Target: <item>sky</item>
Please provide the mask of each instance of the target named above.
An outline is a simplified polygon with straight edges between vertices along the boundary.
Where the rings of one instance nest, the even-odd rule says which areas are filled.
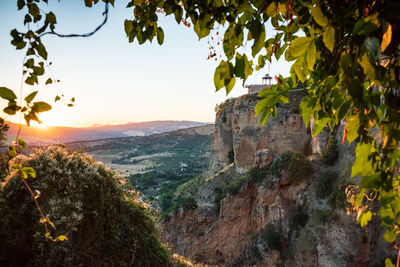
[[[46,101],[53,105],[53,110],[41,114],[42,125],[83,127],[98,124],[122,124],[130,122],[161,120],[188,120],[206,122],[214,122],[215,118],[214,106],[227,98],[239,96],[246,93],[247,89],[243,88],[242,81],[238,81],[228,97],[223,89],[216,93],[212,78],[219,61],[207,60],[210,38],[199,40],[193,29],[177,24],[173,16],[159,15],[159,22],[165,33],[164,45],[160,46],[156,41],[140,45],[136,42],[129,43],[124,30],[124,19],[133,19],[132,8],[126,8],[128,1],[115,1],[115,7],[110,8],[108,21],[100,31],[88,38],[61,38],[50,35],[43,37],[49,57],[48,61],[52,63],[44,79],[51,78],[59,79],[60,83],[45,86],[43,81],[36,86],[22,85],[23,97],[34,91],[39,90],[36,99]],[[26,10],[18,11],[15,0],[0,1],[0,60],[0,86],[8,87],[16,92],[20,92],[22,66],[25,50],[17,50],[10,44],[11,38],[9,33],[13,29],[24,30],[23,19]],[[85,8],[83,0],[68,0],[60,1],[50,0],[48,6],[43,4],[41,8],[46,12],[53,11],[57,17],[56,31],[62,33],[84,33],[92,31],[103,19],[104,5],[99,4],[91,8]],[[277,62],[273,61],[270,67],[270,75],[289,75],[290,63],[282,61]],[[247,80],[245,84],[254,84],[261,83],[261,78],[269,71],[267,66],[254,74]],[[10,116],[0,113],[0,117],[16,122],[20,121],[19,116]],[[74,107],[67,107],[66,102],[74,96],[76,100]],[[64,94],[64,100],[53,104],[54,96]],[[273,36],[273,30],[267,27],[267,35]],[[6,106],[6,102],[0,100],[0,109]]]

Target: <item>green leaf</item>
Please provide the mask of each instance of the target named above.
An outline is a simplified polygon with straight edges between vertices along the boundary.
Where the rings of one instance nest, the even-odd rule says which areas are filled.
[[[307,51],[306,58],[307,65],[309,70],[313,70],[314,69],[314,65],[316,60],[316,47],[314,41],[312,41]]]
[[[224,81],[225,80],[221,79],[221,76],[220,67],[217,67],[214,74],[214,83],[216,90],[217,91],[221,89],[223,86],[224,88]]]
[[[370,211],[365,212],[365,210],[360,216],[358,219],[358,223],[359,222],[361,227],[363,227],[367,225],[368,223],[372,218],[372,212]]]
[[[264,110],[260,117],[260,121],[259,123],[260,125],[264,125],[267,122],[271,112],[270,112],[269,108],[268,110]]]
[[[24,172],[28,175],[32,177],[32,178],[36,178],[36,172],[33,168],[29,167],[23,167],[22,170]]]
[[[387,229],[384,235],[384,239],[389,243],[393,243],[395,241],[396,237],[396,230],[394,229]],[[386,265],[386,260],[385,263]]]
[[[25,0],[18,0],[17,3],[18,10],[21,10],[25,5]]]
[[[326,47],[332,52],[333,52],[335,41],[335,29],[331,26],[327,26],[329,27],[326,27],[323,33],[323,41]]]
[[[349,143],[351,143],[359,136],[358,131],[360,124],[359,114],[355,114],[348,117],[346,122],[347,134],[347,139]]]
[[[47,84],[51,84],[53,82],[51,78],[48,78],[45,83],[47,86]]]
[[[57,95],[55,98],[54,102],[56,102],[60,100],[61,98],[61,97]]]
[[[17,163],[18,164],[13,164],[11,168],[17,170],[21,169],[22,167],[22,165]]]
[[[124,22],[124,27],[126,35],[129,36],[133,30],[134,29],[133,22],[132,20],[127,20],[127,18]]]
[[[268,7],[266,11],[268,17],[272,18],[276,16],[278,12],[276,2],[272,2]]]
[[[37,51],[39,55],[40,56],[44,59],[47,60],[47,52],[44,45],[41,43],[39,43],[36,48]]]
[[[315,120],[315,123],[313,127],[313,136],[315,136],[319,134],[326,126],[327,124],[330,120],[329,118],[321,118],[323,119]]]
[[[52,106],[45,102],[34,102],[32,107],[32,111],[33,111],[37,113],[44,112],[52,109]]]
[[[258,53],[264,46],[264,44],[266,36],[265,27],[263,26],[261,26],[261,30],[259,34],[256,38],[255,37],[254,43],[252,47],[252,56],[255,57]]]
[[[26,143],[23,139],[18,139],[18,143],[19,145],[23,150],[26,149],[27,144]]]
[[[28,104],[29,103],[34,99],[38,92],[39,91],[35,91],[33,92],[27,96],[26,95],[25,100]]]
[[[378,172],[371,175],[362,177],[362,179],[360,183],[360,187],[368,189],[375,188],[376,188],[376,186],[380,180],[381,176],[381,172]]]
[[[328,23],[328,18],[322,13],[321,9],[317,6],[315,7],[311,7],[311,14],[314,19],[320,26],[325,27]]]
[[[305,61],[305,57],[298,57],[296,61],[292,66],[291,69],[293,69],[297,76],[301,82],[305,82],[309,73],[309,71]]]
[[[309,98],[305,97],[306,98],[303,98],[299,106],[299,110],[304,122],[305,126],[306,127],[307,127],[311,119],[311,116],[312,108],[313,107],[309,106]]]
[[[14,101],[17,97],[12,90],[9,89],[5,87],[0,87],[0,97],[7,100],[12,101]]]
[[[376,81],[376,71],[374,67],[371,63],[366,53],[364,53],[364,55],[360,58],[362,59],[358,59],[358,63],[360,64],[363,69],[364,72],[367,77],[373,81]]]
[[[306,53],[312,41],[312,39],[307,37],[299,37],[292,41],[292,42],[289,47],[289,50],[290,56],[295,58],[300,56]]]
[[[385,263],[385,267],[395,267],[395,266],[389,258],[386,258]]]
[[[14,146],[10,145],[8,147],[8,153],[11,157],[15,157],[16,155],[16,151]],[[13,169],[15,165],[13,165],[12,167]]]
[[[226,90],[226,95],[228,95],[233,88],[235,84],[236,80],[236,78],[234,77],[230,79],[226,79],[224,82],[224,83]]]
[[[377,12],[367,17],[364,17],[358,20],[353,28],[353,34],[361,35],[365,35],[369,34],[374,31],[378,28],[380,24],[378,18],[379,12]]]
[[[3,109],[4,112],[10,115],[15,115],[17,111],[18,111],[22,108],[21,107],[15,104],[12,104]]]
[[[158,27],[157,30],[157,40],[160,45],[163,44],[164,40],[164,33],[161,27]]]
[[[351,176],[353,177],[357,175],[363,176],[367,176],[375,172],[373,166],[374,168],[372,161],[369,157],[371,155],[372,151],[372,144],[366,143],[358,143],[356,149],[356,159],[352,167],[352,174]]]

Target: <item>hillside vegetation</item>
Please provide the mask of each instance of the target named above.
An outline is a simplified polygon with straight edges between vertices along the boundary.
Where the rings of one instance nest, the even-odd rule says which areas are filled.
[[[12,171],[4,181],[0,193],[0,266],[167,266],[169,254],[166,248],[160,243],[154,221],[147,206],[140,201],[136,192],[122,187],[115,173],[89,157],[77,152],[69,153],[57,145],[44,150],[40,150],[28,157],[19,155],[10,164],[16,163],[34,168],[37,173],[37,178],[29,178],[27,182],[38,197],[38,201],[43,211],[56,226],[51,231],[52,236],[64,235],[68,237],[67,241],[55,242],[45,238],[43,226],[39,221],[40,217],[33,201],[16,170]]]

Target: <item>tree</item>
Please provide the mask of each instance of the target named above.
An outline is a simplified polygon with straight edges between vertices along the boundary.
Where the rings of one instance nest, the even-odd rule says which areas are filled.
[[[374,214],[379,215],[387,229],[384,238],[392,244],[400,230],[400,201],[398,167],[400,156],[399,144],[400,136],[400,63],[399,59],[400,27],[400,2],[393,0],[347,0],[343,1],[305,0],[300,1],[286,0],[267,1],[261,0],[213,0],[207,1],[185,0],[181,1],[165,0],[132,0],[126,7],[133,9],[134,19],[125,21],[125,30],[130,42],[137,40],[139,44],[156,39],[159,44],[163,44],[164,34],[158,23],[158,15],[173,15],[178,23],[191,24],[199,38],[216,34],[215,25],[224,25],[225,31],[221,41],[225,57],[215,70],[214,81],[217,90],[224,88],[228,95],[238,78],[244,82],[253,71],[261,68],[274,57],[278,59],[284,56],[287,61],[293,61],[289,77],[275,77],[278,83],[271,88],[261,91],[255,111],[262,124],[267,122],[270,115],[277,116],[276,103],[289,103],[288,94],[298,83],[308,81],[307,95],[300,104],[300,112],[307,126],[314,117],[313,134],[318,134],[326,127],[332,129],[341,122],[345,123],[343,143],[357,140],[356,157],[352,170],[352,176],[360,175],[362,179],[353,203],[358,210],[358,222],[364,227]],[[56,32],[56,15],[51,12],[45,14],[37,5],[48,0],[17,0],[18,8],[26,10],[25,25],[32,22],[40,24],[37,29],[24,32],[12,31],[13,43],[17,50],[28,46],[25,66],[28,74],[26,84],[38,83],[37,77],[44,74],[44,63],[48,56],[41,38],[47,34],[53,34],[63,37],[72,37],[77,35],[61,35]],[[4,112],[14,114],[18,111],[24,112],[26,121],[38,120],[37,113],[52,108],[42,102],[31,103],[34,97],[25,98],[28,107],[21,107],[16,104],[16,95],[0,87],[0,96],[10,101]],[[266,26],[269,22],[275,28],[275,38],[266,39]],[[378,200],[381,204],[378,213],[371,211],[372,200]],[[109,4],[113,5],[114,0],[104,0],[106,23]],[[246,44],[251,44],[251,55],[241,52]],[[85,5],[89,7],[101,1],[85,0]],[[34,62],[33,54],[40,58],[39,62]],[[83,36],[92,35],[100,26],[96,30]]]

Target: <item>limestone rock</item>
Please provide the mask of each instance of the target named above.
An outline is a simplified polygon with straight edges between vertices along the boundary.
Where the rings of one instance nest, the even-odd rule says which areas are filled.
[[[254,167],[260,170],[268,170],[273,161],[274,157],[273,152],[268,149],[261,149],[256,151]]]

